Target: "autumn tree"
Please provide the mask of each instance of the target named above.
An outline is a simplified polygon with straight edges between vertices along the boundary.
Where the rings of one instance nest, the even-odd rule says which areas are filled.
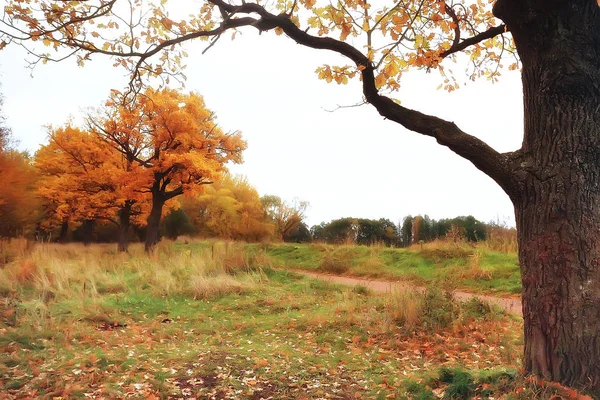
[[[142,0],[134,0],[123,8],[118,0],[98,0],[83,2],[59,2],[44,0],[9,0],[2,21],[3,43],[15,42],[28,47],[42,61],[73,55],[82,64],[93,54],[105,54],[130,71],[134,84],[149,75],[177,74],[185,50],[177,44],[193,39],[212,40],[212,46],[224,32],[245,27],[283,34],[302,46],[336,52],[348,59],[348,65],[325,65],[317,71],[320,78],[341,83],[359,77],[365,102],[369,103],[385,118],[422,135],[428,136],[470,162],[500,185],[514,203],[516,217],[523,288],[524,369],[540,377],[582,387],[600,395],[600,315],[600,177],[597,151],[600,139],[600,11],[597,0],[502,0],[461,3],[441,0],[404,0],[372,4],[365,0],[338,0],[329,3],[310,0],[269,2],[206,0],[198,5],[195,16],[177,22],[169,17],[167,0],[151,6],[149,12],[141,12]],[[503,55],[518,55],[519,63],[508,60],[509,69],[521,68],[524,104],[524,135],[522,147],[511,153],[500,153],[451,122],[405,107],[390,96],[400,85],[404,72],[411,68],[441,71],[443,87],[451,91],[459,86],[448,66],[452,61],[468,63],[468,76],[498,79]],[[38,44],[47,46],[48,52],[38,48]]]
[[[13,150],[0,151],[0,236],[14,237],[26,234],[32,231],[34,222],[38,208],[38,203],[35,196],[34,189],[37,176],[31,164],[31,160],[27,154]]]
[[[90,242],[93,229],[96,219],[109,221],[119,226],[118,251],[126,251],[128,246],[127,238],[130,225],[130,217],[143,213],[145,197],[143,193],[132,188],[136,177],[118,152],[94,133],[67,125],[67,126],[50,130],[47,144],[42,146],[36,154],[35,165],[40,177],[37,187],[38,195],[45,200],[50,218],[65,227],[69,222],[82,225],[85,244]],[[127,219],[122,217],[127,213]]]
[[[245,177],[225,174],[222,178],[207,186],[203,194],[191,199],[186,199],[183,203],[183,208],[191,217],[193,223],[200,235],[207,237],[218,237],[228,239],[251,241],[258,241],[272,237],[274,233],[274,225],[265,220],[265,212],[258,193]]]
[[[296,198],[290,203],[283,200],[278,196],[274,195],[264,195],[261,199],[262,204],[265,214],[266,220],[275,226],[275,232],[278,238],[285,241],[288,235],[296,230],[305,217],[305,212],[308,207],[308,202],[300,200]]]
[[[236,163],[242,162],[241,153],[247,147],[238,132],[226,133],[216,123],[214,114],[207,109],[201,96],[194,93],[185,94],[174,90],[167,89],[159,91],[148,89],[132,103],[123,100],[119,93],[114,92],[105,109],[88,118],[90,129],[94,134],[114,148],[127,162],[127,169],[133,171],[129,186],[133,191],[151,194],[151,205],[147,220],[145,250],[149,251],[159,241],[159,226],[164,207],[166,203],[185,193],[189,194],[201,192],[204,185],[212,183],[226,170],[226,163],[230,161]]]
[[[451,229],[454,233],[458,230],[463,233],[464,238],[472,242],[474,242],[486,240],[486,231],[487,227],[486,224],[469,215],[470,216],[461,216],[450,219],[444,219],[436,221],[438,236],[447,236]]]
[[[2,111],[3,99],[0,95],[0,222],[0,237],[12,237],[24,234],[31,228],[37,207],[34,191],[36,175],[32,167],[30,158],[27,154],[19,151],[15,148],[11,130],[6,124],[5,117]]]
[[[296,243],[305,243],[312,242],[313,238],[310,230],[308,226],[305,222],[302,222],[293,230],[287,235],[286,240],[287,242]]]

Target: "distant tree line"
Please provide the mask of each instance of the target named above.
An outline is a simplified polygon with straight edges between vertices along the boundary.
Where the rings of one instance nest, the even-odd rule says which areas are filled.
[[[460,216],[450,219],[445,219],[435,220],[426,215],[413,217],[409,215],[403,219],[400,230],[400,246],[408,246],[414,243],[425,242],[445,238],[453,240],[464,239],[473,242],[481,241],[486,239],[486,233],[490,224],[483,223],[472,216]]]
[[[322,223],[311,228],[312,240],[317,241],[331,243],[354,243],[364,245],[370,245],[382,243],[388,246],[396,245],[398,242],[398,227],[388,219],[373,220],[361,218],[342,218],[326,223]]]
[[[493,223],[484,223],[471,216],[465,216],[436,220],[426,216],[407,216],[397,225],[388,219],[341,218],[310,227],[303,221],[304,215],[299,212],[293,213],[289,210],[291,222],[277,222],[277,217],[283,211],[265,211],[265,223],[268,227],[261,236],[247,235],[224,235],[206,228],[207,218],[196,220],[194,216],[203,215],[184,203],[182,207],[169,213],[164,219],[163,231],[166,236],[173,238],[183,234],[207,237],[222,237],[253,241],[260,240],[281,240],[285,242],[296,243],[322,242],[332,244],[347,244],[370,245],[380,244],[385,246],[404,247],[414,244],[428,242],[438,239],[475,242],[486,240],[488,231],[499,226]],[[290,207],[278,197],[270,195],[262,198],[262,202],[282,202],[285,206]],[[280,226],[286,226],[290,229],[282,231]]]
[[[461,216],[449,219],[435,220],[426,215],[422,216],[405,216],[397,226],[388,219],[383,218],[376,220],[360,218],[343,218],[313,226],[310,230],[310,236],[303,241],[316,241],[330,243],[354,243],[363,245],[382,244],[388,246],[406,247],[412,244],[432,241],[437,239],[464,240],[475,242],[485,240],[488,228],[493,225],[484,223],[471,216]]]

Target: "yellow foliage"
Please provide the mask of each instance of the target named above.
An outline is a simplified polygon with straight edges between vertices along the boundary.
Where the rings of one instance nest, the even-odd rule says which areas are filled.
[[[159,216],[163,206],[177,207],[176,197],[185,193],[200,193],[202,186],[216,180],[226,170],[225,165],[228,161],[241,162],[241,152],[246,146],[238,133],[224,133],[216,124],[213,113],[205,107],[202,97],[195,94],[184,94],[171,90],[156,91],[150,89],[134,103],[124,106],[119,92],[114,91],[104,110],[90,120],[90,132],[69,126],[51,130],[50,141],[36,153],[35,165],[41,177],[36,192],[49,205],[54,221],[58,222],[67,219],[74,222],[95,219],[115,219],[119,210],[126,206],[130,208],[131,216],[136,224],[143,225],[153,206],[158,206]]]
[[[277,0],[271,3],[247,2],[251,6],[257,5],[273,15],[287,15],[292,22],[303,30],[312,28],[311,34],[331,37],[350,42],[357,49],[365,51],[373,61],[378,73],[382,73],[387,82],[379,82],[378,87],[394,90],[399,87],[396,78],[398,65],[391,59],[399,59],[414,68],[433,69],[439,66],[439,55],[447,51],[457,42],[476,35],[499,24],[492,13],[492,1],[476,0],[465,4],[440,1],[425,1],[409,0],[398,3],[374,3],[361,0],[337,0],[333,2],[322,0],[302,0],[298,3],[290,0]],[[58,51],[76,47],[85,51],[76,55],[80,65],[90,60],[86,52],[127,53],[139,48],[143,39],[152,50],[168,41],[178,42],[193,37],[205,40],[221,33],[217,28],[233,17],[225,12],[214,12],[218,8],[209,0],[201,2],[197,13],[179,21],[173,20],[169,13],[169,7],[180,6],[173,0],[154,3],[147,7],[141,2],[133,2],[133,15],[145,15],[141,20],[126,24],[131,19],[127,12],[115,7],[100,14],[97,2],[53,2],[38,0],[8,0],[4,11],[17,26],[20,22],[33,41],[40,41]],[[480,50],[470,53],[472,62],[467,64],[472,78],[483,76],[494,77],[502,54],[510,55],[514,47],[510,38],[496,37],[485,42]],[[166,46],[157,53],[158,65],[147,64],[138,72],[150,75],[175,74],[182,71],[181,59],[187,56],[184,50],[177,46]],[[323,75],[319,70],[319,77],[330,82],[344,83],[359,75],[348,76]],[[126,61],[127,56],[115,59],[115,65],[119,65],[131,72],[135,71],[137,63]],[[272,26],[265,29],[274,29],[278,35],[283,32],[281,27]],[[63,19],[68,15],[74,17],[68,24]],[[453,90],[457,85],[444,85],[446,89]]]
[[[270,238],[274,232],[274,226],[264,220],[264,212],[258,192],[250,185],[245,177],[226,174],[218,181],[206,187],[205,193],[193,199],[186,199],[183,206],[187,214],[191,216],[192,221],[202,235],[227,239],[258,241]]]

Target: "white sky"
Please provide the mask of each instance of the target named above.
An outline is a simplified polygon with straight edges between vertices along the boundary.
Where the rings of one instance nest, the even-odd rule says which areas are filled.
[[[494,182],[466,161],[431,139],[406,130],[399,125],[385,120],[369,105],[328,112],[338,105],[352,105],[361,101],[360,84],[356,82],[343,86],[318,81],[314,70],[323,63],[335,63],[339,58],[334,53],[303,48],[287,38],[246,30],[232,42],[223,38],[204,55],[200,56],[207,43],[190,43],[186,89],[201,93],[225,130],[239,129],[248,143],[244,164],[230,168],[233,172],[245,174],[261,195],[268,193],[290,200],[295,197],[309,202],[308,226],[340,217],[388,218],[397,223],[405,215],[427,214],[434,219],[470,214],[483,221],[500,220],[514,225],[513,207],[507,196]],[[74,60],[38,66],[31,77],[20,49],[10,47],[0,52],[0,91],[5,96],[4,113],[22,148],[34,151],[46,138],[45,124],[62,125],[71,115],[77,121],[85,108],[100,106],[108,96],[110,88],[122,89],[127,82],[122,69],[113,67],[109,59],[97,56],[83,68],[76,67]],[[412,73],[404,75],[400,92],[396,96],[405,106],[453,121],[463,130],[482,139],[500,152],[516,150],[522,142],[522,93],[519,73],[506,71],[499,85],[483,81],[473,82],[451,94],[436,89],[440,82],[439,73]],[[457,65],[454,71],[461,71],[463,66]]]

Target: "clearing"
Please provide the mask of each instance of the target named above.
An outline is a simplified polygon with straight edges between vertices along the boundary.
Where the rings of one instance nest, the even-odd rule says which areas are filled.
[[[14,399],[48,397],[100,399],[104,398],[265,399],[366,399],[505,398],[515,399],[548,398],[562,390],[530,381],[519,374],[522,339],[522,320],[476,299],[461,303],[437,288],[421,293],[410,290],[375,296],[364,286],[348,287],[273,268],[280,263],[259,248],[235,244],[162,243],[153,255],[144,256],[141,246],[133,246],[129,254],[116,254],[113,246],[42,245],[0,268],[0,384],[3,398]]]

